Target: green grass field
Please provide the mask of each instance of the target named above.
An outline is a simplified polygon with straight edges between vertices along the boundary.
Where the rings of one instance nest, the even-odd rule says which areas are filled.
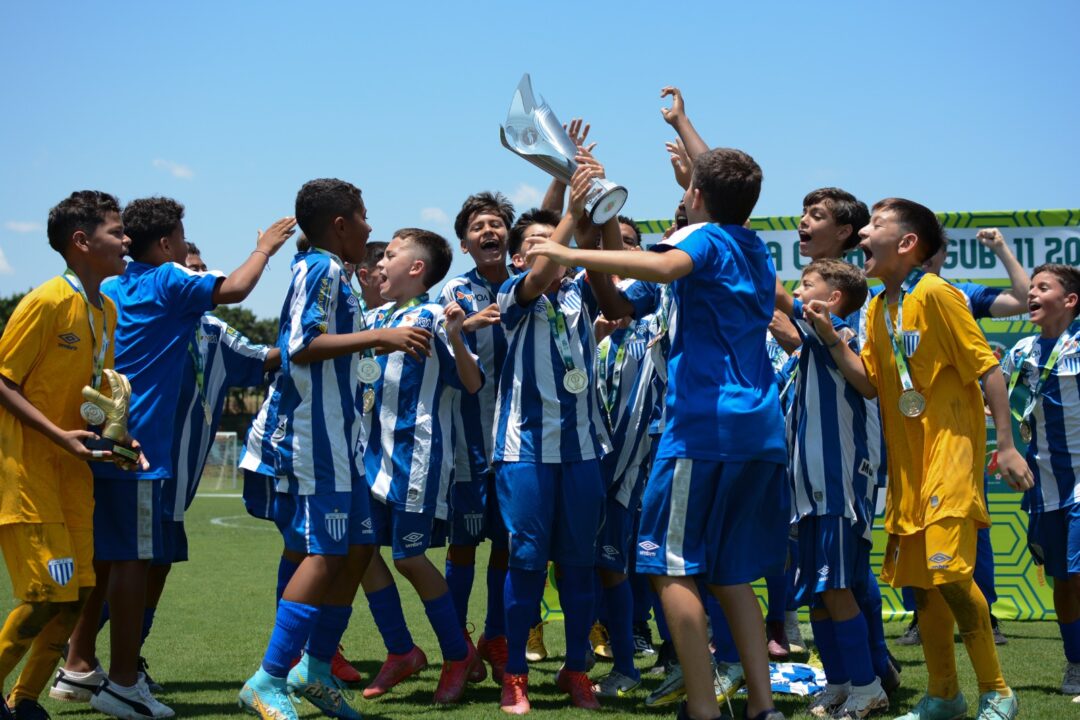
[[[272,524],[247,517],[238,498],[199,496],[186,521],[192,561],[175,566],[144,653],[154,677],[167,687],[161,699],[175,709],[178,718],[237,716],[236,695],[244,679],[256,669],[273,624],[276,569],[281,543]],[[1064,660],[1055,622],[1011,622],[1005,628],[1011,642],[1000,650],[1007,680],[1020,693],[1022,714],[1029,718],[1080,717],[1080,707],[1058,693]],[[353,700],[365,717],[504,718],[498,707],[499,690],[490,680],[469,689],[464,705],[450,709],[434,707],[430,702],[440,670],[436,664],[380,699],[366,702],[357,694]],[[563,650],[561,623],[547,625],[547,646],[554,658],[531,667],[531,697],[536,717],[586,717],[586,712],[568,708],[566,698],[554,689],[553,681]],[[385,652],[362,598],[343,641],[348,656],[368,679],[375,674]],[[920,648],[896,647],[892,650],[903,666],[903,686],[894,700],[895,715],[907,710],[921,695],[927,681]],[[600,716],[611,718],[674,716],[674,708],[646,709],[642,700],[660,680],[649,677],[630,697],[607,702]],[[415,592],[399,579],[412,634],[434,664],[440,662],[437,644]],[[99,717],[87,706],[58,703],[45,696],[42,703],[55,718]],[[961,683],[974,712],[978,690],[961,644],[957,646]],[[777,696],[777,706],[790,718],[808,718],[805,698]],[[481,625],[485,604],[483,571],[479,571],[469,616]],[[12,603],[5,573],[0,593],[5,614]],[[102,634],[101,661],[108,666],[107,632]],[[315,717],[319,714],[307,703],[299,708],[301,717]],[[904,629],[895,622],[885,628],[892,638]],[[444,553],[435,551],[431,560],[441,567]],[[482,569],[487,550],[481,549],[478,566]],[[737,700],[735,710],[741,716],[743,703]],[[593,675],[607,671],[599,664]]]

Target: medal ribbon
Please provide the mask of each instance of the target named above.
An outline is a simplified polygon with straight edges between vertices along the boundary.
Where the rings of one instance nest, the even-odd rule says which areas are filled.
[[[890,340],[902,387],[904,392],[915,389],[911,379],[902,340],[903,325],[902,316],[904,296],[914,289],[925,273],[916,267],[907,277],[901,286],[899,300],[897,306],[897,315],[896,328],[894,329],[888,306],[887,294],[883,293],[882,297],[884,305],[884,316],[887,332]]]
[[[1021,423],[1028,422],[1041,396],[1041,392],[1060,356],[1067,348],[1071,327],[1067,329],[1057,340],[1029,400],[1022,414],[1018,413],[1015,409],[1011,409],[1012,416]],[[1007,394],[1011,397],[1016,386],[1024,363],[1030,358],[1031,353],[1036,346],[1036,342],[1032,342],[1031,349],[1022,356],[1011,372]]]
[[[212,425],[212,414],[206,389],[205,380],[205,365],[203,356],[199,348],[202,333],[201,328],[196,330],[195,338],[188,345],[188,351],[193,361],[197,394],[200,399],[206,419],[207,425]]]
[[[782,404],[784,398],[791,388],[798,375],[799,367],[797,360],[800,355],[801,348],[797,348],[792,354],[792,357],[796,358],[796,362],[788,379],[779,393],[779,398]]]
[[[100,342],[94,325],[91,304],[80,280],[73,270],[66,268],[62,276],[69,284],[82,298],[86,306],[88,322],[92,338],[92,351],[94,355],[92,365],[91,388],[100,389],[109,339],[104,303],[101,308],[102,318],[102,330]]]
[[[549,324],[565,368],[568,373],[575,368],[568,337],[569,338],[565,316],[558,306],[557,300],[546,298],[545,308]]]
[[[611,413],[618,398],[618,391],[621,381],[627,344],[631,334],[628,329],[621,342],[616,350],[611,378],[611,388],[609,393],[607,389],[608,383],[608,359],[612,342],[612,336],[607,337],[601,342],[598,369],[600,377],[601,396],[605,409],[610,417]]]

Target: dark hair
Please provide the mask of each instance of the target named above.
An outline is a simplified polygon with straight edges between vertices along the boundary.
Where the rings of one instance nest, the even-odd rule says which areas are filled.
[[[514,221],[514,208],[510,201],[500,193],[482,192],[470,196],[465,200],[454,222],[454,230],[459,240],[463,240],[473,216],[478,213],[489,212],[501,217],[505,226],[509,229]]]
[[[842,250],[848,251],[856,247],[860,240],[859,231],[869,223],[870,215],[867,205],[851,194],[839,188],[831,187],[826,187],[813,190],[804,197],[803,204],[804,211],[813,205],[820,203],[829,209],[837,225],[850,225],[853,230],[843,245]]]
[[[801,271],[803,276],[811,272],[819,274],[825,283],[841,293],[842,299],[837,309],[837,315],[845,317],[862,307],[865,302],[868,291],[867,283],[863,272],[856,266],[839,259],[829,258],[823,258],[812,262]]]
[[[640,248],[641,242],[641,233],[635,221],[630,217],[623,215],[618,215],[617,220],[620,224],[624,224],[632,228],[634,232],[636,240],[636,245]]]
[[[124,208],[123,217],[125,232],[131,240],[130,254],[132,258],[139,259],[162,238],[170,234],[179,226],[184,215],[184,206],[171,198],[161,197],[152,197],[133,200]]]
[[[427,260],[422,280],[426,288],[430,288],[443,279],[449,270],[453,259],[453,252],[447,240],[440,235],[431,231],[417,228],[403,228],[394,232],[393,237],[399,237],[420,249],[426,256]]]
[[[66,252],[73,233],[80,230],[89,235],[93,233],[106,220],[106,216],[111,213],[121,214],[119,202],[115,196],[101,191],[86,190],[74,192],[51,209],[48,216],[47,227],[47,235],[50,246],[63,256]]]
[[[525,230],[530,226],[536,224],[549,225],[554,228],[559,225],[561,218],[559,214],[553,210],[538,208],[533,208],[520,216],[510,230],[508,238],[508,252],[511,257],[519,252],[523,243]]]
[[[1035,268],[1031,274],[1032,281],[1039,274],[1043,272],[1049,273],[1059,280],[1063,287],[1066,295],[1073,294],[1080,296],[1080,269],[1069,265],[1057,263],[1046,263]],[[1073,310],[1074,319],[1080,312],[1080,301]]]
[[[331,222],[336,218],[348,216],[363,207],[361,192],[357,187],[348,182],[337,179],[315,179],[304,184],[298,192],[295,203],[295,216],[298,224],[310,243],[318,245]]]
[[[740,150],[729,148],[716,148],[698,155],[693,164],[692,186],[701,192],[706,209],[711,219],[719,224],[743,225],[749,217],[759,197],[763,175],[761,169],[751,156]]]
[[[918,258],[920,264],[936,254],[947,242],[946,234],[937,217],[929,208],[913,201],[901,198],[887,198],[877,202],[872,208],[873,212],[890,211],[894,213],[898,222],[905,231],[915,234],[922,249],[922,254]]]
[[[298,253],[308,252],[311,248],[311,245],[306,235],[302,231],[296,238],[295,243],[296,249]]]
[[[199,248],[193,243],[189,241],[186,242],[187,249],[187,253],[191,255],[201,255]]]
[[[380,241],[371,241],[366,244],[364,261],[359,265],[370,269],[374,268],[383,257],[385,253],[388,243]]]

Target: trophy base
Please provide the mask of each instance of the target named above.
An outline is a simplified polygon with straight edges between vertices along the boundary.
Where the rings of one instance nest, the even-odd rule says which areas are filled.
[[[82,442],[88,449],[93,450],[110,452],[114,455],[119,457],[132,463],[136,463],[139,458],[139,452],[131,448],[116,441],[106,438],[91,439],[85,440]]]
[[[586,211],[594,225],[602,225],[619,214],[628,197],[628,191],[623,187],[602,179],[594,179],[591,191],[586,203]]]

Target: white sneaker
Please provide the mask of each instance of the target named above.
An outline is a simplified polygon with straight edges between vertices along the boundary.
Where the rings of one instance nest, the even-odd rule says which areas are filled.
[[[797,611],[785,611],[785,633],[788,639],[789,649],[790,653],[802,653],[806,652],[806,644],[802,636]]]
[[[823,692],[815,696],[808,709],[809,713],[815,717],[822,718],[829,717],[845,703],[851,691],[850,682],[841,684],[827,684]]]
[[[90,703],[93,708],[105,714],[125,720],[159,720],[175,717],[175,712],[154,698],[148,689],[141,673],[139,679],[134,687],[123,687],[105,680],[91,698]]]
[[[1075,695],[1080,694],[1080,663],[1067,663],[1061,689],[1062,693],[1068,695]]]
[[[49,691],[49,696],[54,699],[69,702],[88,702],[96,690],[108,676],[100,665],[91,671],[82,673],[65,670],[63,667],[58,668],[53,684]]]
[[[834,713],[833,717],[844,720],[862,720],[876,711],[888,709],[890,700],[876,677],[871,685],[851,687],[850,693],[842,706]]]

